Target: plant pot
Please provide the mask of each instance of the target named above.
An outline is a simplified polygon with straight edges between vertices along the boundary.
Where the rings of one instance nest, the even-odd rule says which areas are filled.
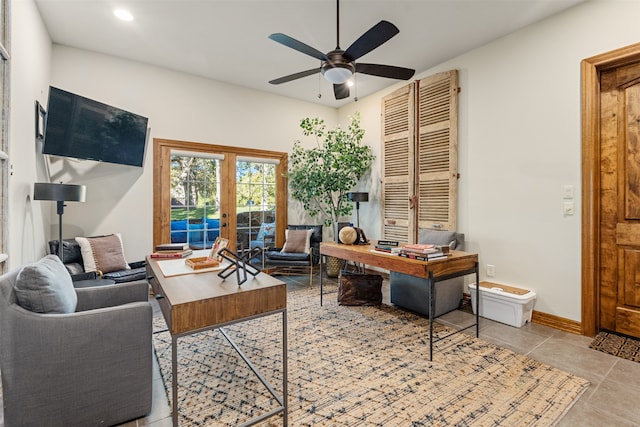
[[[327,277],[332,278],[337,278],[339,275],[345,264],[345,260],[327,255],[326,260],[326,271]]]

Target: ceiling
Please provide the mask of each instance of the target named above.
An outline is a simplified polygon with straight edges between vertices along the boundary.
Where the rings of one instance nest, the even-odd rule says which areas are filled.
[[[338,107],[395,84],[397,80],[357,74],[356,87],[351,89],[351,97],[340,101],[334,99],[332,86],[318,74],[280,85],[271,85],[267,81],[321,65],[318,60],[268,39],[269,34],[281,32],[326,53],[336,48],[336,2],[332,0],[290,0],[286,1],[242,0],[35,0],[43,20],[54,43],[126,58],[249,88],[334,107]],[[585,1],[581,0],[391,0],[384,1],[343,0],[340,4],[340,48],[345,49],[362,34],[381,20],[387,20],[399,27],[400,33],[378,48],[362,57],[362,62],[400,66],[414,69],[419,73],[447,60]],[[136,18],[130,22],[120,21],[112,14],[115,6],[128,9]]]

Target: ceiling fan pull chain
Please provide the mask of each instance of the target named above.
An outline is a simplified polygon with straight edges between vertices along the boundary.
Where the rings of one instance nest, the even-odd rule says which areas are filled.
[[[355,74],[353,75],[354,91],[355,91],[354,102],[356,102],[358,101],[357,82],[357,74]]]

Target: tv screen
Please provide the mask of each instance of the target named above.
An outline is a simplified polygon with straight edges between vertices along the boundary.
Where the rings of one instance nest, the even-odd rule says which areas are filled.
[[[142,167],[144,158],[148,118],[80,96],[54,87],[50,87],[43,148],[43,153],[52,155],[107,162]]]

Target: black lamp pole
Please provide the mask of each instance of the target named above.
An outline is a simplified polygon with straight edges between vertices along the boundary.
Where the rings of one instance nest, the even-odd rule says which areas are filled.
[[[59,229],[58,252],[59,258],[64,261],[63,251],[62,228],[62,216],[64,212],[65,201],[85,202],[86,188],[84,185],[79,185],[56,183],[34,183],[34,200],[48,200],[57,202],[57,212],[59,219]]]
[[[369,198],[368,197],[368,193],[366,192],[350,192],[348,193],[347,194],[347,198],[351,201],[356,203],[357,219],[357,226],[359,229],[359,210],[360,202],[368,202]]]

